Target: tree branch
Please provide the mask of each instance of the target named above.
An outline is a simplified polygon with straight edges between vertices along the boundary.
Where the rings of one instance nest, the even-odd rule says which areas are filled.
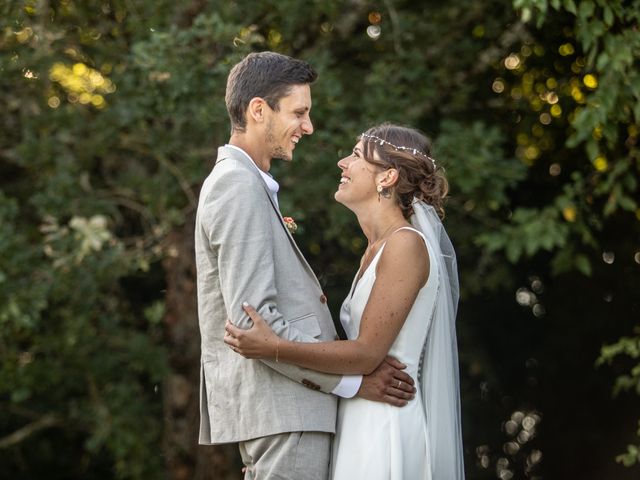
[[[62,424],[62,422],[59,418],[52,414],[48,414],[41,417],[37,420],[26,425],[7,436],[0,438],[0,449],[6,449],[22,442],[32,435],[41,430],[57,426]]]

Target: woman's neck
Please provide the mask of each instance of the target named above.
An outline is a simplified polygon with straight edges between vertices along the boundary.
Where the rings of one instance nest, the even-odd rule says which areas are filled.
[[[361,227],[363,232],[367,238],[369,246],[375,244],[386,238],[398,228],[408,224],[401,211],[398,207],[390,207],[388,208],[372,209],[357,215]]]

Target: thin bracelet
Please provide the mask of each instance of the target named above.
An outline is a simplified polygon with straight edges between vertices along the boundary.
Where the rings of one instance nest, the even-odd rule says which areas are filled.
[[[279,342],[280,338],[278,336],[276,346],[276,353],[275,362],[278,363],[279,361]]]

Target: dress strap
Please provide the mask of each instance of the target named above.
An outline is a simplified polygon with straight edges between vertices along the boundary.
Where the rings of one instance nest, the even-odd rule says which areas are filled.
[[[423,236],[422,232],[411,226],[402,226],[395,230],[392,234],[404,229],[412,230],[413,231],[420,234],[422,236]]]
[[[402,226],[404,227],[400,227],[393,232],[390,236],[403,229],[410,230],[420,235],[424,242],[425,242],[425,247],[427,244],[427,240],[425,236],[422,232],[415,228],[411,226]]]

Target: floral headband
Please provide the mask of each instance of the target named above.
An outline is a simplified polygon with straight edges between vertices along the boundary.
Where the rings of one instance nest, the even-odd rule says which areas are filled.
[[[392,147],[396,150],[411,152],[415,155],[419,155],[424,157],[431,161],[435,169],[436,167],[436,163],[434,159],[418,149],[402,146],[398,146],[391,143],[375,135],[363,133],[359,136],[362,138],[368,139],[382,146],[386,144]]]

